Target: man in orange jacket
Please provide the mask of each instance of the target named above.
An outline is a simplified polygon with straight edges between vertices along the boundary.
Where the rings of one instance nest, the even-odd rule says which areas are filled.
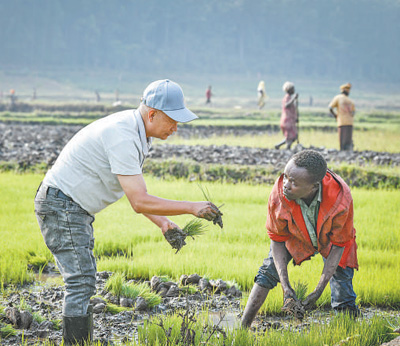
[[[357,316],[361,313],[355,303],[356,295],[353,289],[352,283],[354,268],[358,269],[355,236],[355,230],[353,226],[353,202],[349,187],[340,177],[327,169],[326,160],[315,150],[305,150],[294,155],[288,162],[282,175],[277,179],[269,198],[266,228],[271,241],[271,247],[268,258],[264,260],[255,278],[255,283],[250,294],[242,319],[242,326],[249,327],[266,298],[270,289],[274,288],[280,281],[283,290],[284,298],[284,309],[287,301],[292,300],[301,308],[312,309],[324,290],[329,280],[331,289],[331,304],[333,309],[337,311],[348,311],[352,316]],[[325,262],[323,272],[315,290],[303,301],[299,302],[288,278],[287,265],[292,258],[296,266],[318,253],[322,254]]]

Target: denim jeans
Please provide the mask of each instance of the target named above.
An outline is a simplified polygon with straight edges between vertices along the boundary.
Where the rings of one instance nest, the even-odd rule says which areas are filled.
[[[349,267],[343,268],[338,266],[330,281],[331,293],[331,306],[335,309],[341,309],[345,308],[356,309],[355,299],[356,301],[356,295],[353,289],[352,281],[354,272],[354,269]],[[268,256],[268,257],[263,260],[263,264],[261,265],[257,274],[255,277],[254,282],[263,287],[270,289],[274,288],[280,280],[273,259],[271,249]],[[289,262],[292,256],[288,256]]]
[[[41,185],[39,188],[35,198],[35,212],[45,243],[53,255],[64,280],[66,293],[64,297],[63,312],[63,316],[74,317],[86,315],[90,297],[96,293],[96,262],[93,254],[94,242],[92,222],[94,222],[94,217],[88,213],[70,198],[64,195],[60,190]]]

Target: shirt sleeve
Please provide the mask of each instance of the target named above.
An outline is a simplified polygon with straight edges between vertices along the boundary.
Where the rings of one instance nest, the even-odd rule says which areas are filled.
[[[141,154],[141,141],[138,133],[123,129],[122,130],[115,127],[109,127],[103,133],[103,141],[107,157],[113,174],[126,175],[137,175],[142,173],[141,165],[143,158]]]
[[[338,98],[339,97],[335,96],[330,103],[328,107],[331,108],[339,107],[338,106]]]

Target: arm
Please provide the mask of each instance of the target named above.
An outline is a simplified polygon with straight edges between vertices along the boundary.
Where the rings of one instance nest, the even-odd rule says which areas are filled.
[[[291,256],[287,250],[284,242],[278,242],[271,240],[271,248],[272,254],[274,261],[275,266],[278,273],[283,292],[285,298],[291,297],[297,299],[294,291],[290,284],[288,276],[287,265],[290,260]]]
[[[335,272],[337,268],[343,253],[345,247],[341,247],[334,245],[332,245],[330,252],[326,260],[321,277],[315,290],[302,302],[305,307],[312,308],[316,302],[322,294],[327,284],[332,277]]]
[[[163,234],[165,234],[168,229],[179,228],[177,225],[167,218],[168,217],[163,216],[148,214],[142,214],[145,216],[156,225],[160,228]]]
[[[132,175],[126,176],[122,175],[118,175],[118,179],[131,205],[135,212],[139,213],[163,216],[170,215],[192,214],[197,217],[212,221],[223,215],[216,206],[210,202],[193,202],[169,200],[150,195],[148,194],[145,182],[142,175]],[[150,220],[156,223],[164,223],[166,219],[158,218],[150,218]]]
[[[289,108],[295,101],[296,100],[298,99],[298,95],[297,93],[293,95],[289,101],[285,104],[285,108]]]
[[[329,110],[331,114],[335,117],[336,120],[337,116],[337,115],[334,111],[332,107],[329,107]]]

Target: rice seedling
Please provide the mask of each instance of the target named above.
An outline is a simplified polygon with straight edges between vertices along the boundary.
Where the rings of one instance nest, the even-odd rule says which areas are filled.
[[[198,290],[197,286],[191,285],[190,284],[188,285],[183,286],[181,285],[179,286],[180,290],[185,294],[191,295],[192,294],[196,293]]]
[[[193,239],[197,236],[203,235],[207,229],[207,225],[205,225],[201,219],[196,218],[191,220],[182,228],[183,233],[184,232]]]
[[[123,288],[122,288],[125,281],[125,277],[123,273],[114,273],[107,281],[105,287],[106,290],[111,293],[115,296],[120,297],[122,293]]]
[[[302,301],[306,298],[307,294],[308,284],[304,282],[300,281],[296,281],[295,283],[294,281],[293,288],[294,289],[297,299],[298,297],[298,300]]]
[[[127,311],[132,309],[131,308],[123,307],[120,306],[115,304],[109,303],[107,303],[106,310],[107,308],[107,312],[109,312],[114,315],[119,313],[123,311]]]
[[[1,338],[6,338],[10,336],[13,336],[17,334],[17,332],[10,324],[6,324],[0,328],[0,334]]]

